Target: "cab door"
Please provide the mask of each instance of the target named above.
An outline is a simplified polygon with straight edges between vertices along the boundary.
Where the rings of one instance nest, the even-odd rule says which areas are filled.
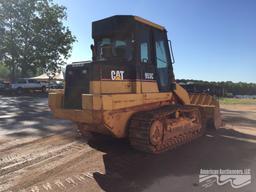
[[[171,78],[172,74],[170,74],[170,71],[172,71],[172,65],[170,60],[170,56],[167,38],[166,33],[166,31],[154,30],[153,33],[153,47],[154,57],[153,59],[155,63],[157,80],[158,84],[159,91],[162,92],[167,92],[171,90]]]
[[[140,69],[139,70],[141,73],[139,79],[141,79],[142,85],[142,92],[144,93],[155,92],[159,92],[156,81],[156,73],[155,64],[153,60],[152,59],[152,45],[151,41],[152,37],[151,28],[147,26],[141,26],[140,24],[139,28],[138,45],[139,52],[138,50],[139,56],[139,65]]]

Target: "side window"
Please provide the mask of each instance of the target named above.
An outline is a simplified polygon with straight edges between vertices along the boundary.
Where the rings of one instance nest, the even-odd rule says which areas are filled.
[[[30,79],[29,78],[28,83],[36,83],[36,81],[32,79]]]
[[[140,61],[143,63],[147,63],[149,61],[148,48],[148,42],[141,42],[140,45]]]
[[[26,82],[27,81],[23,79],[19,79],[15,82],[18,84],[25,84]]]
[[[144,26],[140,26],[139,40],[139,44],[140,62],[143,63],[150,63],[150,50],[149,52],[150,47],[149,42],[150,34],[150,30],[149,28]]]
[[[168,64],[167,58],[166,56],[166,52],[163,40],[157,40],[155,43],[156,50],[156,54],[157,68],[166,68]]]

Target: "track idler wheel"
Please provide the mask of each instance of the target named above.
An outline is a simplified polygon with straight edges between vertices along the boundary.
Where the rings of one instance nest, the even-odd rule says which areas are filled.
[[[156,146],[161,144],[163,139],[164,134],[164,130],[163,123],[159,120],[155,120],[151,125],[151,127],[149,129],[149,138],[152,145],[156,145]]]

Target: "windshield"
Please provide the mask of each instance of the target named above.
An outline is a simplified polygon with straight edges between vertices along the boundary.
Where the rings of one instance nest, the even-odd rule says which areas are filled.
[[[121,39],[115,38],[117,39],[111,38],[101,38],[96,44],[97,48],[96,59],[99,60],[106,60],[119,59],[123,59],[127,61],[131,61],[133,58],[132,49],[132,45],[130,41],[130,40],[125,39]]]

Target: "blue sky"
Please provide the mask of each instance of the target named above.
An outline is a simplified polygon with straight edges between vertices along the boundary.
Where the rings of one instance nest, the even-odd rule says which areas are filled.
[[[91,60],[90,44],[92,44],[91,31],[91,22],[97,20],[114,15],[120,14],[127,15],[137,15],[164,26],[168,31],[168,37],[173,43],[175,58],[174,70],[177,79],[193,79],[213,81],[235,81],[252,82],[256,83],[256,1],[252,0],[74,0],[54,0],[54,2],[66,6],[68,17],[65,23],[70,29],[76,37],[77,41],[74,45],[72,55],[67,62],[86,60]]]

